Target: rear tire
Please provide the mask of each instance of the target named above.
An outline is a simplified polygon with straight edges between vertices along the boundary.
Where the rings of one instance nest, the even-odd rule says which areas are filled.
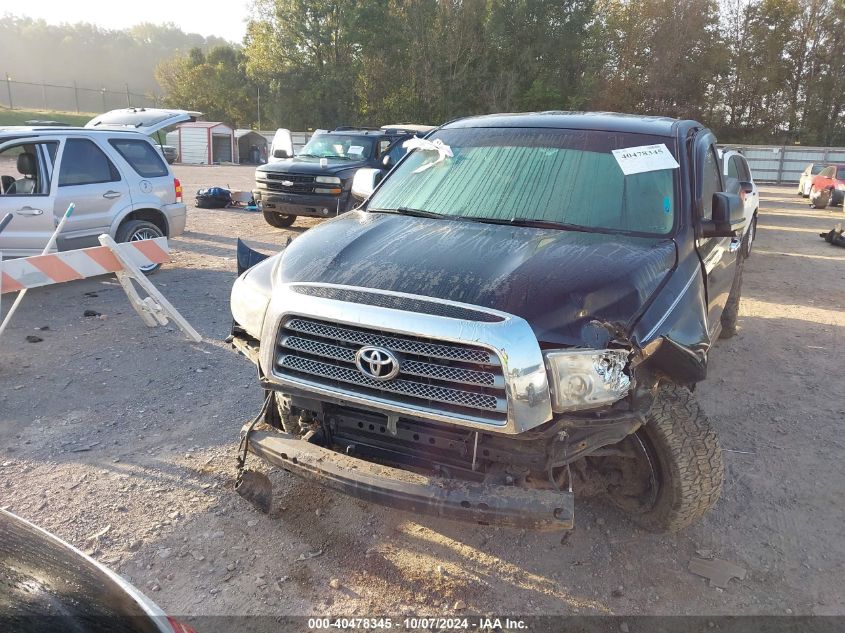
[[[120,242],[128,242],[146,239],[152,239],[165,236],[164,232],[156,225],[151,222],[142,220],[129,220],[120,225],[115,236],[115,241]],[[155,264],[148,267],[139,267],[144,274],[149,275],[157,271],[161,266],[161,264]]]
[[[693,393],[685,387],[670,384],[660,387],[654,403],[647,416],[647,423],[637,431],[633,439],[643,450],[643,459],[650,460],[653,477],[651,484],[656,490],[649,503],[633,506],[628,498],[626,503],[617,503],[637,524],[652,532],[676,532],[694,523],[713,507],[721,495],[724,477],[724,468],[720,444],[716,435]]]
[[[293,225],[297,216],[293,215],[285,215],[267,211],[263,211],[263,216],[266,222],[272,226],[278,228],[285,228]]]

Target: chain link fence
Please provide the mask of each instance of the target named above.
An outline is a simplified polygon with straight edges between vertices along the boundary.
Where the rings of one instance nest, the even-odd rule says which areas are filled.
[[[129,84],[124,84],[124,89],[83,87],[76,84],[64,85],[42,82],[30,82],[15,80],[7,75],[1,79],[4,85],[0,87],[0,107],[15,110],[50,110],[68,112],[98,113],[125,107],[158,107],[161,96],[151,93],[141,93],[131,90]]]

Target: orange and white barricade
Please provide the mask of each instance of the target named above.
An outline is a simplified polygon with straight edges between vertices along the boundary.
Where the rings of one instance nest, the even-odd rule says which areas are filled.
[[[24,292],[28,289],[114,273],[123,287],[131,304],[148,326],[165,325],[172,319],[188,338],[198,343],[203,339],[155,287],[140,268],[169,261],[167,238],[163,237],[117,244],[109,235],[101,235],[99,239],[101,246],[0,261],[0,294],[12,292]],[[149,295],[142,300],[132,282],[136,283]],[[0,330],[1,335],[12,312],[10,311]]]

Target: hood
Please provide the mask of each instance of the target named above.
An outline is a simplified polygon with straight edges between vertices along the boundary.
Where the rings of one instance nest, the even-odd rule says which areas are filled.
[[[672,239],[632,237],[424,218],[354,211],[346,214],[310,230],[285,249],[280,268],[280,281],[329,283],[403,292],[484,306],[520,316],[528,321],[542,344],[582,345],[592,329],[584,327],[595,319],[629,326],[676,263],[676,248]]]
[[[322,168],[319,158],[305,157],[295,157],[277,162],[264,164],[257,168],[259,171],[311,175],[337,175],[348,170],[354,170],[366,165],[366,160],[326,159],[326,166]]]

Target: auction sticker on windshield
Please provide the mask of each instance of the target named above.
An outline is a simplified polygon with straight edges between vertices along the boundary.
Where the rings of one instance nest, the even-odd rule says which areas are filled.
[[[626,176],[639,173],[669,169],[678,169],[679,165],[664,143],[653,145],[641,146],[612,150],[612,153],[623,172]]]

